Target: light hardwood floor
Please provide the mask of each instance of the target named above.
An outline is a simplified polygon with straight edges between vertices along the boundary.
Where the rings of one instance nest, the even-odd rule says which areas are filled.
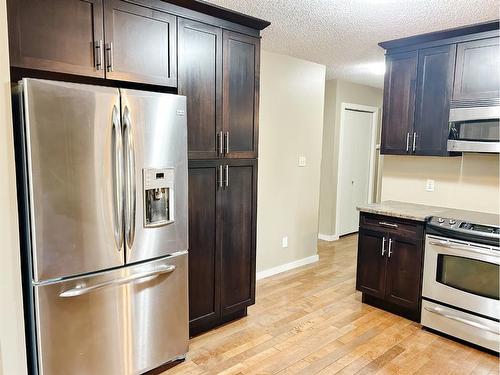
[[[499,374],[499,358],[421,329],[419,325],[408,320],[361,303],[361,294],[355,291],[355,280],[357,236],[353,235],[331,243],[320,241],[318,247],[320,259],[317,263],[261,280],[257,283],[256,304],[249,309],[248,317],[229,324],[192,339],[186,361],[162,375],[187,374],[400,374]]]

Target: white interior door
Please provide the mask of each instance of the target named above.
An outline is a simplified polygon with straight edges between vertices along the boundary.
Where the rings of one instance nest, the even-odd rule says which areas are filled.
[[[355,206],[367,204],[369,200],[370,170],[370,165],[372,150],[372,125],[373,113],[353,110],[345,108],[344,112],[341,135],[340,174],[339,192],[340,196],[339,213],[339,235],[344,235],[358,231],[359,221],[359,213]]]

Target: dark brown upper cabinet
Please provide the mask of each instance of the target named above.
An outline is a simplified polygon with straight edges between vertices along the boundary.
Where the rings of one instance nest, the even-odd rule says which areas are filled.
[[[451,95],[452,91],[456,49],[456,45],[446,45],[418,50],[418,56],[417,89],[416,94],[415,117],[412,136],[412,151],[416,154],[434,156],[448,155],[447,148],[447,142],[449,130],[448,124]]]
[[[489,99],[498,99],[500,96],[500,78],[499,74],[500,64],[500,37],[489,38],[471,41],[457,44],[457,59],[455,71],[455,82],[453,90],[453,100],[461,101],[466,100]]]
[[[417,63],[417,51],[412,51],[386,56],[386,71],[384,91],[382,135],[381,153],[386,154],[408,154],[412,152],[412,139],[414,115],[416,83]]]
[[[500,78],[498,74],[500,49],[498,33],[499,23],[495,21],[460,28],[452,29],[379,43],[386,51],[386,66],[381,145],[381,153],[399,155],[448,156],[460,155],[460,153],[447,152],[447,142],[449,134],[449,114],[450,106],[454,101],[500,100],[499,95]]]
[[[176,87],[177,83],[176,52],[176,17],[170,14],[143,6],[134,4],[121,0],[105,0],[104,18],[105,34],[106,78],[127,81]]]
[[[17,67],[134,82],[175,87],[177,82],[176,16],[154,9],[120,0],[9,0],[9,28],[11,65]]]
[[[103,56],[100,42],[103,40],[103,7],[102,0],[8,0],[8,14],[10,57],[10,66],[32,69],[36,69],[104,78]]]
[[[260,53],[260,39],[229,31],[223,30],[223,139],[225,156],[232,158],[256,158],[258,146],[258,112]]]
[[[187,96],[188,150],[190,159],[212,159],[224,155],[222,124],[222,29],[217,27],[194,21],[179,18],[178,25],[178,84],[179,94]]]

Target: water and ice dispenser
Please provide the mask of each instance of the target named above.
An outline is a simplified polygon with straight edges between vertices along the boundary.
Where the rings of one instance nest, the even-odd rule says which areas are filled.
[[[144,227],[156,227],[165,225],[174,222],[174,168],[165,168],[157,169],[149,168],[143,170],[144,202]]]

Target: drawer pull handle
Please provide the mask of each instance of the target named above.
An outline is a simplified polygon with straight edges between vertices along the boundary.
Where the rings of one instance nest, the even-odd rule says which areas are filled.
[[[169,273],[173,272],[176,268],[175,265],[164,265],[153,270],[130,275],[122,278],[106,281],[102,283],[89,286],[80,286],[63,292],[59,294],[59,297],[66,298],[75,297],[90,293],[90,292],[97,291],[106,287],[111,286],[117,286],[125,284],[146,278],[155,278],[162,274]]]
[[[464,318],[452,315],[444,310],[440,308],[436,307],[427,307],[426,305],[425,310],[426,310],[430,312],[444,317],[449,319],[454,320],[459,322],[479,329],[499,335],[499,334],[498,330],[493,329],[483,324],[468,319],[464,319]]]
[[[398,228],[398,224],[391,223],[385,222],[379,222],[378,224],[382,226],[384,226],[392,228]]]

